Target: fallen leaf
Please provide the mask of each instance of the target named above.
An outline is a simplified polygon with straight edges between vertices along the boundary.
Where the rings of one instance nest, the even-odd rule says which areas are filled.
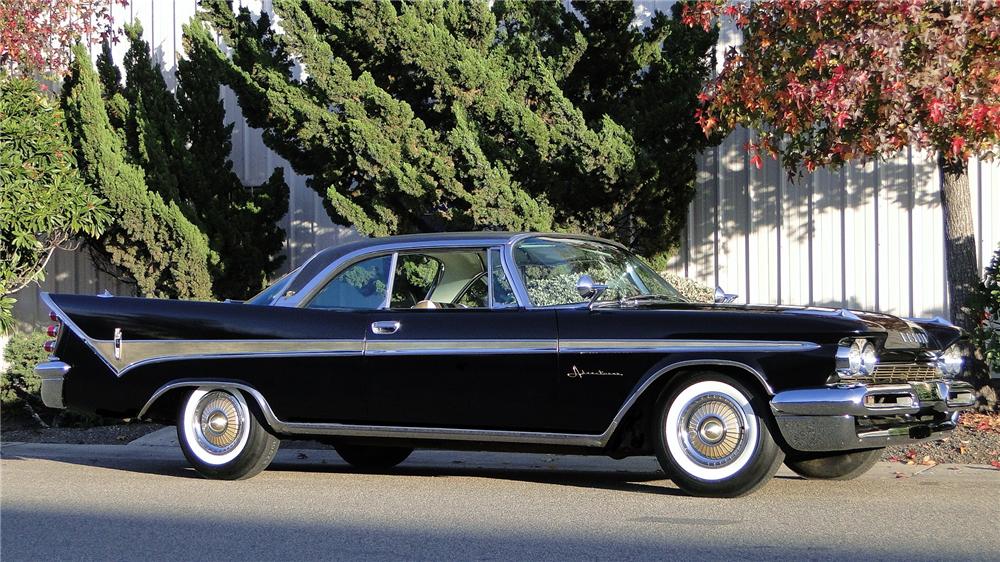
[[[895,478],[897,479],[901,479],[909,477],[905,474],[897,471],[898,472],[894,472]]]
[[[894,455],[889,457],[889,462],[897,462],[900,460],[898,456]]]
[[[992,466],[997,469],[1000,470],[1000,461],[995,460],[990,462],[991,466]]]
[[[965,454],[966,450],[966,446],[962,445],[958,447],[958,450],[960,454]]]
[[[914,465],[917,463],[913,460],[910,460],[905,463],[908,465]]]
[[[915,450],[913,449],[909,449],[906,454],[907,459],[915,459],[917,454]]]

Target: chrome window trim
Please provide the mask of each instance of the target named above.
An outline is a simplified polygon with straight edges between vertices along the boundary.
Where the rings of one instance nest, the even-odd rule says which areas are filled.
[[[769,394],[773,396],[773,391],[756,369],[744,363],[722,360],[692,360],[675,362],[662,368],[646,378],[634,389],[604,432],[596,434],[515,431],[457,428],[446,428],[329,423],[286,422],[277,418],[264,396],[251,386],[236,381],[220,380],[191,380],[175,381],[164,385],[155,391],[136,416],[141,419],[162,395],[171,390],[184,387],[213,386],[221,388],[233,388],[247,392],[256,400],[269,426],[278,433],[297,435],[314,435],[380,438],[401,438],[551,445],[557,445],[602,448],[608,444],[627,413],[649,387],[662,376],[686,367],[695,366],[728,366],[743,369],[760,380]]]
[[[394,253],[434,249],[470,249],[482,251],[497,245],[495,241],[467,239],[396,243],[387,243],[353,251],[333,261],[327,266],[295,294],[275,303],[275,306],[301,307],[311,299],[314,293],[325,286],[326,282],[348,267],[367,258]],[[518,295],[519,306],[525,306]]]
[[[486,267],[484,273],[487,286],[487,308],[491,309],[495,309],[493,282],[492,276],[493,270],[493,254],[497,247],[488,247],[486,250]]]
[[[310,300],[314,293],[324,286],[327,281],[345,268],[365,258],[399,252],[434,249],[481,249],[502,246],[501,261],[520,308],[535,308],[531,302],[513,261],[513,247],[518,243],[529,238],[548,237],[593,241],[611,245],[629,251],[625,246],[616,242],[586,235],[554,233],[520,233],[512,235],[498,234],[496,239],[457,238],[453,239],[406,242],[394,242],[388,241],[352,251],[334,260],[307,282],[296,294],[277,299],[273,306],[301,307]]]
[[[386,284],[386,296],[382,303],[376,310],[386,310],[390,309],[396,275],[396,271],[398,264],[399,251],[392,253],[389,266],[388,277]],[[331,282],[333,278],[331,277]]]

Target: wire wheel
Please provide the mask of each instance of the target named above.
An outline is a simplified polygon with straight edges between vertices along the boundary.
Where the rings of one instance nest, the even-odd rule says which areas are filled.
[[[683,407],[681,414],[681,421],[678,425],[679,437],[686,455],[693,461],[702,466],[713,468],[727,465],[737,458],[747,444],[746,435],[747,420],[745,414],[738,404],[725,395],[717,393],[710,393],[697,396],[687,402]]]

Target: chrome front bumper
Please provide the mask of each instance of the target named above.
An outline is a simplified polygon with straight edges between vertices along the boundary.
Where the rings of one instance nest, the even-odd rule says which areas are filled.
[[[771,407],[781,434],[790,447],[799,451],[834,451],[881,447],[926,439],[939,432],[954,429],[958,412],[973,405],[975,401],[973,387],[966,382],[938,380],[934,381],[881,385],[841,385],[819,388],[790,390],[777,393],[771,401]]]
[[[65,376],[70,369],[69,365],[60,361],[49,361],[35,366],[35,372],[41,381],[41,385],[40,392],[43,403],[48,407],[61,409],[65,408],[63,398],[63,384]]]

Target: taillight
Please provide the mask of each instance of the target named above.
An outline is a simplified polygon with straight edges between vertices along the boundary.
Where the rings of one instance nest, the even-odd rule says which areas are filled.
[[[60,329],[60,324],[53,324],[48,327],[46,332],[48,336],[53,338],[57,337]]]
[[[50,353],[54,352],[56,345],[56,341],[54,340],[49,340],[44,343],[43,347],[46,352]]]
[[[58,316],[57,316],[55,312],[52,312],[50,311],[49,317],[51,321],[55,322],[59,322],[60,321]]]

